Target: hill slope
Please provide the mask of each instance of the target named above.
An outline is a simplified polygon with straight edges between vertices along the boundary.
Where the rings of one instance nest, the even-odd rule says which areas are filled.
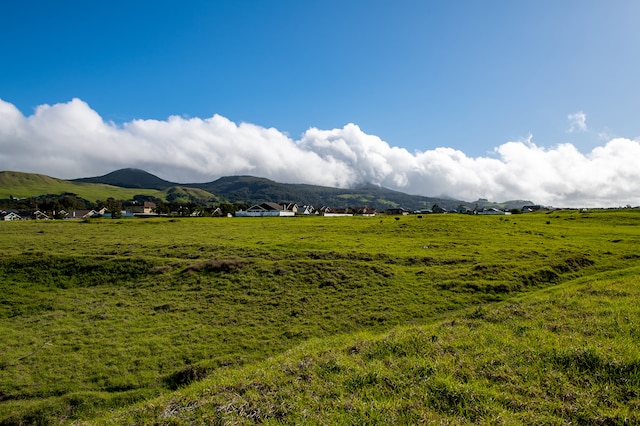
[[[425,208],[437,204],[446,208],[456,208],[462,201],[458,200],[416,196],[372,185],[364,185],[351,189],[336,188],[305,184],[289,184],[276,182],[269,179],[250,176],[232,176],[220,178],[213,182],[180,184],[169,182],[140,169],[121,169],[103,176],[78,179],[74,182],[101,183],[130,188],[149,188],[161,190],[176,186],[199,188],[230,202],[244,202],[250,204],[265,202],[293,202],[301,205],[328,206],[341,208],[346,207],[366,206],[381,209],[400,207],[411,210]]]
[[[103,176],[79,178],[73,180],[74,182],[91,183],[99,183],[128,188],[138,188],[164,190],[170,187],[180,185],[162,179],[143,170],[132,168],[127,168],[114,171]]]
[[[219,198],[203,189],[178,186],[141,170],[131,169],[124,169],[110,174],[104,180],[100,177],[71,180],[64,180],[50,177],[45,175],[8,171],[0,171],[0,199],[13,197],[18,198],[27,198],[50,194],[72,193],[92,202],[113,198],[123,200],[128,200],[140,195],[144,195],[174,203],[187,204],[194,204],[206,206],[219,202]],[[142,186],[147,184],[151,187]]]
[[[193,204],[210,207],[220,201],[218,197],[205,190],[198,188],[178,186],[171,186],[163,191],[164,197],[165,200],[171,203],[180,204]]]
[[[350,189],[328,187],[305,184],[289,184],[279,183],[268,179],[249,176],[232,176],[230,177],[223,177],[213,182],[201,184],[192,184],[188,186],[199,187],[232,201],[244,201],[252,203],[269,202],[294,202],[300,205],[329,206],[338,208],[364,206],[373,207],[379,209],[402,207],[406,209],[415,209],[426,208],[434,204],[455,208],[462,202],[458,200],[444,199],[410,195],[373,185],[363,185]]]
[[[94,202],[97,200],[105,200],[110,197],[125,200],[133,198],[133,196],[142,193],[160,198],[162,198],[162,192],[153,189],[143,190],[110,185],[103,183],[85,183],[59,179],[39,174],[27,173],[11,171],[0,171],[0,199],[13,197],[18,198],[25,198],[48,194],[52,194],[73,193],[87,200]]]
[[[179,198],[185,202],[194,202],[201,205],[208,205],[212,202],[226,201],[252,204],[264,202],[291,202],[299,205],[328,206],[337,208],[354,207],[370,207],[382,210],[393,208],[403,208],[409,210],[429,209],[435,205],[448,209],[455,209],[466,202],[460,200],[412,195],[369,184],[364,184],[351,189],[327,187],[307,184],[289,184],[276,182],[269,179],[250,176],[235,176],[223,177],[209,183],[198,183],[180,184],[164,180],[143,170],[129,168],[115,171],[102,176],[81,178],[67,181],[42,175],[14,172],[0,172],[1,183],[0,198],[37,196],[49,193],[73,192],[88,200],[106,199],[110,197],[118,199],[129,199],[136,195],[149,195],[165,200],[172,201],[177,192],[184,194]],[[502,207],[517,208],[533,203],[528,201],[501,202]],[[483,206],[500,206],[484,199]],[[186,188],[191,188],[189,195],[184,193]],[[206,191],[198,193],[195,189]]]

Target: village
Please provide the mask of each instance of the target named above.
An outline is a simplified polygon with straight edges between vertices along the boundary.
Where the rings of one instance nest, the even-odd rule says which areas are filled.
[[[115,213],[106,207],[95,209],[61,209],[57,211],[45,211],[37,209],[21,210],[6,209],[0,211],[0,221],[29,220],[83,220],[97,218],[133,218],[156,217],[285,217],[304,216],[347,217],[351,216],[372,217],[382,215],[400,216],[434,214],[466,214],[489,215],[510,215],[514,213],[526,213],[536,211],[544,208],[538,205],[523,206],[520,210],[508,209],[470,207],[462,204],[456,209],[446,209],[435,205],[431,208],[410,211],[403,208],[392,208],[381,211],[368,207],[335,208],[324,206],[317,208],[310,205],[299,206],[294,203],[283,203],[265,202],[253,205],[245,209],[240,208],[232,212],[220,207],[209,210],[184,206],[179,206],[175,209],[168,211],[159,209],[156,203],[148,201],[130,203]]]

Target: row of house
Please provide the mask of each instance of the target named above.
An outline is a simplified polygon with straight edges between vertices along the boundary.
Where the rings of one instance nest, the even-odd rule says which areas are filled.
[[[62,210],[49,215],[39,210],[18,211],[12,210],[0,210],[0,221],[25,220],[39,220],[62,219],[84,219],[101,216],[105,213],[105,209],[95,210],[75,210],[68,212]]]
[[[375,216],[378,212],[374,209],[365,207],[341,209],[337,209],[324,206],[316,210],[313,206],[306,206],[299,207],[295,204],[281,204],[269,202],[254,205],[246,210],[236,211],[235,216],[240,217],[284,216],[307,215],[320,215],[329,217],[350,216]],[[385,213],[392,215],[427,214],[432,213],[455,213],[468,214],[491,215],[510,215],[511,211],[494,208],[477,208],[472,209],[466,206],[462,205],[455,209],[448,210],[444,208],[438,207],[431,209],[416,210],[411,212],[402,208],[394,208],[386,210]]]
[[[270,202],[263,203],[254,205],[245,210],[240,210],[235,212],[235,217],[282,217],[300,215],[309,215],[336,216],[375,216],[377,212],[373,209],[366,207],[339,209],[331,208],[324,206],[318,209],[308,205],[300,207],[294,203],[285,203],[281,204]]]
[[[444,213],[476,214],[483,215],[509,215],[512,213],[508,210],[504,209],[500,209],[492,207],[478,208],[479,207],[471,208],[465,205],[461,205],[454,209],[448,209],[437,206],[431,209],[425,209],[413,211],[414,214]],[[409,214],[406,210],[401,209],[402,211],[396,214]]]
[[[235,211],[235,217],[283,217],[299,215],[319,215],[329,217],[354,216],[376,216],[376,209],[365,207],[338,209],[325,206],[316,209],[308,204],[301,207],[294,203],[285,203],[281,204],[270,202],[265,202],[260,204],[256,204],[245,210]],[[54,218],[59,219],[84,219],[111,215],[103,208],[98,210],[75,210],[68,212],[62,210],[54,213],[52,218],[39,210],[22,212],[12,211],[0,211],[0,220],[13,220],[34,219],[45,220]],[[449,210],[435,206],[431,209],[416,210],[411,212],[402,208],[389,209],[385,213],[393,215],[424,214],[435,213],[453,213],[491,215],[508,215],[512,212],[495,208],[476,208],[472,209],[461,204],[457,209]],[[145,202],[126,206],[121,213],[124,216],[157,216],[156,204],[152,202]],[[529,206],[523,208],[523,212],[539,210],[540,206]],[[219,208],[211,214],[221,216],[222,212]],[[200,211],[195,211],[191,216],[197,215]]]
[[[101,209],[79,210],[72,210],[68,212],[64,210],[56,211],[49,215],[39,210],[18,211],[14,210],[0,210],[0,221],[25,220],[39,220],[62,219],[84,219],[107,216],[109,215],[106,208]],[[123,215],[129,216],[153,214],[156,205],[152,203],[145,202],[144,204],[128,206],[122,212]]]

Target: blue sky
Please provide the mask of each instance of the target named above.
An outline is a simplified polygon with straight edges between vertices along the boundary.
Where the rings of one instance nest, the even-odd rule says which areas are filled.
[[[416,180],[425,164],[416,157],[442,148],[460,152],[476,165],[484,159],[510,163],[501,147],[515,141],[557,158],[558,147],[568,143],[594,167],[592,153],[616,138],[624,138],[634,154],[640,133],[640,2],[634,1],[399,1],[372,1],[106,1],[10,1],[0,4],[0,100],[23,115],[6,115],[28,120],[32,134],[53,134],[43,128],[34,131],[37,112],[47,105],[60,108],[58,119],[74,121],[61,111],[76,98],[76,110],[98,115],[102,124],[126,139],[140,121],[168,123],[171,116],[180,117],[183,123],[220,117],[237,126],[250,123],[263,133],[274,129],[295,148],[334,161],[345,151],[334,140],[342,139],[350,151],[341,161],[348,164],[352,179],[317,182],[345,186],[364,179],[409,192],[470,197],[474,188],[456,189],[455,182]],[[231,169],[210,164],[195,171],[170,172],[172,164],[132,158],[133,166],[144,166],[168,179],[212,180],[222,174],[261,174],[280,181],[317,181],[298,172],[289,175],[254,164]],[[88,170],[85,165],[74,168],[72,154],[60,167],[42,171],[5,147],[0,169],[20,168],[69,178],[126,164],[103,153],[103,162]],[[379,145],[374,154],[392,158],[394,149],[404,149],[418,164],[394,175],[394,161],[366,163],[369,147]],[[633,194],[640,184],[634,180],[620,199],[584,200],[595,204],[640,202]],[[573,200],[586,189],[570,187],[553,196],[538,196],[553,202]],[[220,155],[212,137],[196,150],[191,154]],[[477,195],[530,197],[538,195],[497,189]],[[168,144],[177,152],[184,137],[177,134]],[[74,140],[70,124],[60,136]],[[15,143],[6,130],[0,144]],[[336,129],[352,136],[329,136]],[[319,130],[312,144],[309,129]],[[473,181],[475,190],[487,186]]]

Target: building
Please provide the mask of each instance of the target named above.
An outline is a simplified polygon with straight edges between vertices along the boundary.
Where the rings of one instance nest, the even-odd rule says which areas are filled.
[[[236,212],[235,215],[237,217],[282,217],[295,216],[295,211],[287,209],[288,205],[280,205],[276,203],[268,202],[257,204],[252,206],[246,210],[241,210]]]
[[[2,210],[1,212],[0,210],[0,221],[7,221],[20,220],[24,219],[16,212],[14,211],[6,211]]]
[[[125,215],[147,215],[156,214],[155,210],[157,206],[154,202],[144,201],[146,202],[140,203],[132,204],[125,207]]]

